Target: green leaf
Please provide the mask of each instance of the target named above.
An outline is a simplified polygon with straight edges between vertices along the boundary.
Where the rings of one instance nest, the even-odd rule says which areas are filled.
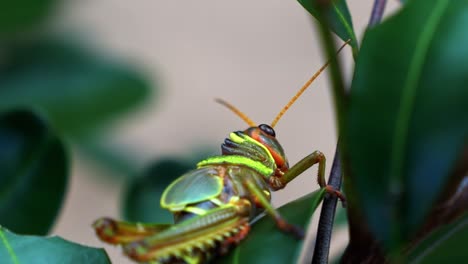
[[[243,241],[225,257],[219,259],[218,263],[296,263],[300,255],[302,248],[303,241],[295,239],[294,237],[279,230],[270,216],[264,216],[258,222],[254,223],[250,232],[246,239]],[[297,225],[305,229],[311,217],[322,200],[325,193],[325,189],[320,189],[303,197],[298,199],[279,208],[279,211],[289,223]]]
[[[371,230],[387,249],[395,250],[414,233],[443,189],[454,166],[467,142],[468,128],[468,67],[468,32],[465,27],[468,23],[468,1],[457,1],[439,0],[435,1],[415,0],[405,5],[399,13],[367,31],[363,41],[352,85],[348,137],[352,177],[353,190],[345,190],[349,197],[357,197]]]
[[[54,126],[63,131],[75,134],[100,125],[141,102],[149,94],[149,87],[145,80],[133,70],[112,61],[106,60],[78,47],[59,42],[49,41],[26,46],[18,46],[8,52],[0,74],[0,111],[21,106],[32,106],[39,107],[45,110]]]
[[[13,1],[0,1],[0,37],[14,33],[19,33],[22,31],[32,29],[45,20],[50,14],[53,8],[58,2],[57,0],[17,0]]]
[[[0,258],[3,264],[18,264],[22,263],[47,264],[73,264],[77,263],[96,264],[109,264],[111,263],[105,251],[100,249],[84,246],[67,241],[59,237],[47,237],[31,236],[17,235],[0,226]]]
[[[466,249],[466,245],[468,245],[468,214],[465,214],[456,221],[450,224],[441,227],[433,232],[416,246],[409,254],[410,263],[422,263],[426,264],[433,263],[464,263],[468,258],[468,252]]]
[[[350,45],[352,46],[354,56],[357,57],[358,49],[358,44],[353,27],[352,19],[345,0],[337,0],[335,1],[331,1],[330,8],[324,13],[326,21],[332,31],[344,41],[351,39]],[[315,0],[298,0],[299,3],[313,16],[320,21],[320,14]]]
[[[164,223],[173,223],[173,215],[167,210],[160,207],[160,199],[163,192],[168,185],[173,181],[189,170],[194,168],[194,166],[174,158],[167,158],[158,161],[147,170],[141,177],[137,177],[132,180],[129,185],[124,200],[123,215],[126,220],[134,222],[144,222],[149,223],[153,222]]]
[[[335,228],[345,227],[348,226],[348,221],[346,209],[345,209],[341,207],[337,207],[336,212],[334,223]]]
[[[18,110],[0,115],[0,224],[18,233],[31,234],[46,234],[52,226],[62,205],[68,178],[69,168],[69,163],[64,146],[60,140],[47,126],[43,120],[31,112]]]

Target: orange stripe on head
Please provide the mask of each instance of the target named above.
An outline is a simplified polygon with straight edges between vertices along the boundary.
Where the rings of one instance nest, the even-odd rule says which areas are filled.
[[[251,132],[249,136],[255,140],[259,142],[266,147],[271,154],[276,164],[279,168],[283,167],[285,163],[285,160],[283,156],[274,149],[270,146],[272,145],[267,143],[269,142],[265,142],[264,138],[269,138],[267,139],[275,140],[274,138],[264,133],[259,129],[252,129]]]

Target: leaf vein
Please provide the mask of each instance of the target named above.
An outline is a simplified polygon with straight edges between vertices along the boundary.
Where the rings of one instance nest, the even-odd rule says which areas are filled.
[[[404,159],[404,149],[407,139],[407,132],[409,128],[409,123],[414,105],[417,88],[417,86],[423,66],[423,61],[425,60],[431,41],[435,36],[437,26],[441,19],[444,12],[447,8],[449,1],[445,0],[439,2],[434,9],[433,13],[428,20],[426,27],[421,33],[419,41],[417,41],[414,54],[410,60],[410,63],[407,77],[404,83],[401,104],[397,117],[393,140],[393,145],[394,147],[391,158],[390,176],[391,186],[390,184],[391,190],[401,190],[402,170],[402,163]]]
[[[352,43],[355,45],[352,45],[353,55],[357,50],[357,42],[356,37],[352,28],[352,27],[347,21],[341,11],[336,5],[335,3],[332,3],[334,9],[337,14],[339,19],[343,24],[345,28],[345,29],[352,39]],[[346,41],[345,39],[344,41]]]
[[[16,255],[13,249],[9,243],[8,240],[5,235],[2,229],[2,227],[0,227],[0,237],[2,241],[5,246],[5,247],[11,258],[11,259],[14,264],[20,264]]]

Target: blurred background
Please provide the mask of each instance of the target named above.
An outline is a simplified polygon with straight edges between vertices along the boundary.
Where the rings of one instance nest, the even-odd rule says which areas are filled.
[[[4,89],[0,94],[0,108],[16,104],[32,103],[46,109],[52,117],[53,128],[65,136],[72,157],[71,176],[64,206],[52,233],[78,243],[99,247],[105,247],[114,263],[130,263],[117,249],[103,244],[95,238],[91,223],[102,215],[121,219],[122,203],[127,183],[153,163],[163,158],[182,159],[195,165],[195,160],[220,151],[219,147],[229,132],[247,128],[240,119],[213,101],[217,97],[228,100],[258,123],[269,123],[285,104],[303,84],[327,60],[322,55],[313,20],[297,2],[274,0],[225,2],[212,0],[195,2],[100,0],[88,1],[54,0],[18,1],[18,8],[22,4],[32,7],[3,17],[0,47],[1,85],[15,89],[40,84],[41,76],[47,76],[49,66],[64,72],[60,78],[47,79],[43,85],[18,95]],[[277,136],[282,143],[291,165],[315,150],[321,150],[332,162],[336,139],[333,112],[326,75],[322,75],[287,113],[276,127]],[[316,189],[316,167],[273,196],[273,203],[279,206]],[[367,24],[373,1],[348,0],[348,4],[359,40]],[[353,66],[349,47],[342,55],[348,81]],[[346,231],[341,231],[332,251],[339,251],[346,243]],[[390,1],[387,12],[391,14],[398,6],[397,1]],[[159,199],[154,199],[154,206],[159,206]],[[43,87],[56,87],[50,91]]]

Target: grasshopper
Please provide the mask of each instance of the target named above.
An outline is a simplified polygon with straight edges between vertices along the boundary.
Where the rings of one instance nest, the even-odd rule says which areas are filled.
[[[197,163],[197,168],[183,175],[170,184],[163,192],[160,203],[162,207],[172,212],[174,216],[175,224],[156,224],[130,223],[107,218],[100,218],[93,225],[98,237],[107,243],[122,245],[125,254],[136,262],[165,264],[172,263],[205,263],[217,256],[225,254],[248,235],[251,221],[263,212],[271,216],[279,229],[299,239],[303,239],[304,231],[286,221],[270,202],[271,192],[284,188],[287,184],[312,166],[318,164],[318,183],[320,187],[337,196],[344,202],[344,196],[325,182],[325,169],[326,157],[319,151],[314,151],[290,168],[282,146],[277,139],[274,127],[287,110],[329,64],[328,62],[313,75],[280,112],[270,125],[264,124],[257,125],[243,113],[226,101],[219,99],[215,100],[230,109],[249,125],[248,129],[230,133],[221,146],[222,155],[210,157]],[[338,51],[342,50],[349,40]]]

